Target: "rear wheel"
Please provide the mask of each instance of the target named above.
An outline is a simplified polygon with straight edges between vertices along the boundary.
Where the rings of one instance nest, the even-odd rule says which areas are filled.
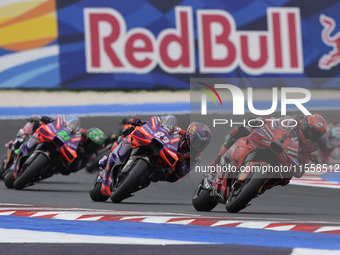
[[[14,182],[14,188],[18,190],[19,190],[23,189],[26,185],[32,182],[35,176],[37,176],[40,171],[48,165],[49,161],[49,159],[44,154],[40,153],[36,157],[27,167],[24,171],[19,174]]]
[[[198,211],[210,211],[215,208],[218,203],[214,197],[210,196],[211,191],[210,190],[202,189],[201,184],[196,188],[192,201],[193,207]]]
[[[265,173],[259,172],[255,172],[252,176],[245,180],[245,182],[234,185],[234,189],[229,195],[226,204],[226,210],[231,213],[236,213],[245,208],[252,199],[257,196],[258,193],[260,189],[266,180],[267,178],[267,174]]]
[[[118,177],[118,181],[114,187],[110,197],[113,203],[119,203],[126,198],[129,197],[138,185],[141,180],[146,174],[147,173],[149,168],[149,164],[145,161],[141,159],[137,159],[135,163],[131,168],[129,172]]]

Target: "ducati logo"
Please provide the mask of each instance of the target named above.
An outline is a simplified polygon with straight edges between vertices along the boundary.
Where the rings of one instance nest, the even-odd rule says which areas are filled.
[[[327,16],[323,14],[321,14],[319,20],[320,18],[320,22],[323,26],[324,27],[321,33],[321,36],[324,43],[329,46],[333,48],[328,54],[323,55],[319,61],[319,68],[321,69],[328,70],[337,65],[340,63],[340,32],[338,32],[334,35],[331,36],[331,34],[334,30],[336,26],[336,23],[333,18]]]

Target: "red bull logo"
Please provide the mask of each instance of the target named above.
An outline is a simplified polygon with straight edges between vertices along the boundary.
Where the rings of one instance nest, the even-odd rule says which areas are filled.
[[[175,10],[175,28],[164,28],[157,36],[145,28],[133,28],[127,31],[124,17],[116,10],[112,8],[84,8],[86,56],[86,68],[88,73],[115,73],[119,72],[146,73],[151,72],[157,65],[167,73],[195,73],[197,68],[200,73],[226,73],[234,70],[239,67],[248,74],[259,75],[265,73],[303,73],[302,45],[299,8],[267,8],[267,30],[237,31],[235,21],[231,14],[223,10],[199,9],[196,13],[197,20],[195,22],[192,8],[187,6],[177,6]],[[198,45],[198,60],[195,59],[195,46]],[[197,45],[195,39],[194,31],[197,31]]]
[[[335,35],[331,36],[331,34],[334,30],[336,26],[336,23],[333,18],[327,16],[323,14],[321,14],[319,20],[320,18],[320,22],[323,26],[324,27],[321,33],[321,36],[324,43],[329,46],[333,48],[328,54],[323,55],[319,61],[319,68],[321,69],[328,70],[340,63],[340,32],[337,32]]]

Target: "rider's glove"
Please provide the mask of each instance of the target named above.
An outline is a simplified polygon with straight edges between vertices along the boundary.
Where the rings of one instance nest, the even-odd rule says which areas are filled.
[[[53,119],[48,116],[43,116],[40,118],[40,122],[45,123],[43,124],[48,124],[54,121],[53,120]]]
[[[134,117],[129,120],[129,124],[136,126],[141,126],[142,124],[142,122],[140,118],[138,117]]]

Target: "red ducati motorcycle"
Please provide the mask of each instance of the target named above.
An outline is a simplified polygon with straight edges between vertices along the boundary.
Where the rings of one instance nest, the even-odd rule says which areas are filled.
[[[252,199],[260,195],[267,189],[271,188],[286,179],[292,178],[294,173],[300,171],[298,156],[298,149],[299,143],[297,134],[292,135],[287,128],[281,126],[274,122],[267,122],[262,127],[254,129],[247,137],[240,138],[222,157],[220,164],[215,173],[211,173],[205,176],[195,191],[192,201],[194,208],[199,211],[210,211],[219,203],[225,204],[226,210],[231,213],[236,213],[245,208]]]

